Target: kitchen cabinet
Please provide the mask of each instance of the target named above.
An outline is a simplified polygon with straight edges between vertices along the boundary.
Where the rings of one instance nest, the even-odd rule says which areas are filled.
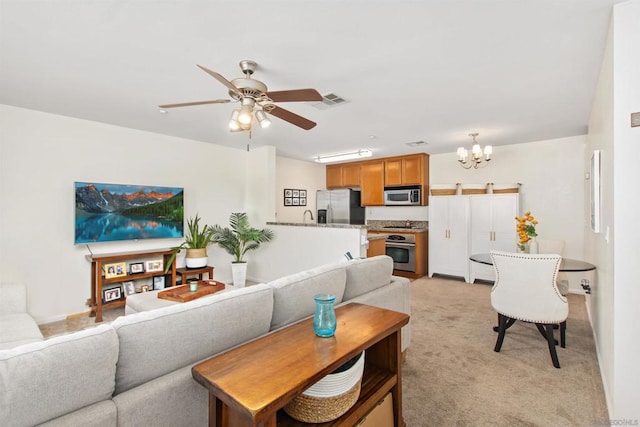
[[[429,174],[429,155],[424,153],[385,158],[377,160],[351,162],[326,166],[326,189],[350,188],[359,187],[362,193],[361,206],[384,206],[384,188],[409,186],[420,187],[422,191],[421,205],[428,206]]]
[[[389,158],[385,159],[385,187],[393,186],[428,185],[428,155],[424,154],[413,155]]]
[[[512,252],[516,250],[515,218],[518,214],[519,208],[519,194],[495,194],[493,195],[477,195],[470,197],[470,254],[483,253],[493,250]],[[471,261],[470,266],[470,282],[473,283],[477,279],[495,281],[495,273],[493,267]]]
[[[385,246],[387,245],[385,240],[386,234],[382,234],[378,235],[378,233],[369,233],[368,240],[367,256],[368,258],[372,257],[386,254]]]
[[[384,160],[379,160],[377,161],[372,161],[362,162],[360,166],[360,176],[361,204],[363,206],[380,206],[384,205]]]
[[[430,198],[429,205],[429,277],[436,273],[448,275],[464,277],[465,281],[469,282],[469,223],[470,209],[469,196],[436,196]]]
[[[361,171],[360,173],[361,166],[359,162],[353,162],[344,164],[330,165],[326,165],[326,185],[327,189],[349,188],[354,187],[360,187],[360,179]]]

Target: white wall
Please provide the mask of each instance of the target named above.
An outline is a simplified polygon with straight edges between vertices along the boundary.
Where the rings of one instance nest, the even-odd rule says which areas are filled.
[[[615,367],[615,398],[613,414],[617,418],[640,418],[638,384],[640,384],[640,370],[637,359],[640,352],[640,340],[638,340],[638,326],[640,322],[640,287],[636,286],[638,275],[637,264],[640,252],[638,245],[640,234],[637,220],[640,209],[640,202],[637,197],[628,197],[638,193],[637,186],[640,181],[640,171],[637,160],[640,137],[640,127],[630,128],[630,112],[640,112],[640,57],[637,52],[640,41],[640,1],[636,0],[617,5],[614,11],[614,156],[614,165],[613,172],[615,213],[614,214],[614,267],[615,289],[614,295],[615,307],[614,313]]]
[[[206,223],[227,224],[229,212],[245,209],[246,152],[215,145],[0,105],[0,281],[21,281],[28,285],[28,311],[40,322],[58,320],[70,314],[88,311],[85,301],[90,297],[90,263],[84,258],[89,252],[85,245],[74,246],[74,181],[154,185],[184,187],[186,218],[199,213]],[[180,239],[156,239],[145,241],[94,244],[90,246],[94,253],[114,252],[172,247],[180,243]],[[210,262],[217,266],[229,260],[228,256],[213,248],[209,253]]]
[[[605,232],[598,234],[592,232],[589,221],[585,225],[585,258],[598,266],[594,279],[591,283],[592,292],[587,301],[596,344],[607,402],[611,416],[613,416],[614,356],[614,298],[613,243],[615,239],[613,224],[614,218],[614,193],[613,170],[614,164],[613,101],[613,33],[610,27],[606,48],[590,117],[588,141],[583,161],[586,169],[589,168],[591,152],[596,149],[601,150],[601,228]],[[590,214],[590,198],[586,196],[583,208],[586,216]],[[610,240],[608,244],[605,239],[607,229],[610,230]],[[588,195],[590,181],[585,181],[585,191]]]
[[[637,197],[637,184],[640,180],[640,170],[637,164],[638,143],[640,139],[640,128],[630,128],[630,113],[640,111],[640,58],[636,52],[640,40],[640,0],[633,0],[615,6],[589,123],[588,141],[584,163],[588,165],[592,151],[597,149],[602,151],[601,178],[602,209],[601,222],[601,233],[595,234],[586,226],[585,235],[587,257],[598,266],[596,279],[592,285],[592,294],[589,300],[589,307],[610,416],[614,420],[638,420],[639,416],[637,386],[640,382],[640,369],[637,362],[640,346],[637,327],[640,322],[640,287],[636,286],[638,257],[637,243],[640,239],[640,229],[637,225],[637,214],[640,209],[640,203]],[[590,212],[589,203],[584,203],[585,216]]]
[[[314,221],[312,222],[317,222],[316,195],[316,191],[326,189],[326,177],[325,166],[314,162],[301,161],[283,157],[277,157],[276,162],[276,171],[277,169],[275,199],[276,209],[276,221],[281,222],[287,222],[302,223],[304,210],[309,209],[313,213]],[[307,206],[284,206],[283,195],[284,188],[291,189],[303,189],[307,190]],[[307,221],[309,221],[309,215],[307,212]]]

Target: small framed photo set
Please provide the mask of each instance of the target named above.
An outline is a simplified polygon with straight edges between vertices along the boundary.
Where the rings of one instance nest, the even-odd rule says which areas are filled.
[[[130,272],[130,274],[137,274],[142,273],[145,271],[144,268],[144,263],[142,262],[135,262],[137,263],[133,263],[129,264]]]
[[[153,277],[153,289],[156,290],[160,290],[165,288],[165,277],[163,276],[156,276],[158,277]]]
[[[120,262],[116,263],[105,264],[104,267],[105,275],[105,279],[109,279],[112,278],[125,276],[127,275],[126,266],[126,262]]]
[[[118,300],[122,297],[122,291],[120,286],[116,286],[118,287],[114,287],[103,289],[103,300],[105,303]]]
[[[307,189],[284,189],[284,206],[307,206]]]
[[[135,286],[133,281],[125,281],[127,282],[123,282],[124,291],[126,296],[128,296],[136,293]]]
[[[145,271],[148,272],[156,272],[163,271],[164,266],[163,264],[163,260],[154,260],[150,261],[146,261],[145,264]]]

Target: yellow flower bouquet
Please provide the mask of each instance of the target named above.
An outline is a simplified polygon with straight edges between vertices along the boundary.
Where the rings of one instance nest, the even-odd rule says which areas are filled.
[[[525,244],[530,241],[532,237],[536,237],[538,235],[534,226],[538,224],[538,221],[532,216],[530,211],[526,211],[523,217],[515,217],[516,223],[516,230],[519,238],[518,243],[518,248],[522,251],[526,250]]]

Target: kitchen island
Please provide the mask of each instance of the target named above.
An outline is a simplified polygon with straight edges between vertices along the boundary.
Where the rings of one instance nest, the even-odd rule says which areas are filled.
[[[274,222],[267,222],[265,226],[275,232],[275,238],[271,241],[250,254],[247,277],[253,281],[264,282],[325,264],[333,263],[342,260],[346,260],[345,253],[349,251],[354,258],[366,257],[367,243],[367,225],[329,224]]]

